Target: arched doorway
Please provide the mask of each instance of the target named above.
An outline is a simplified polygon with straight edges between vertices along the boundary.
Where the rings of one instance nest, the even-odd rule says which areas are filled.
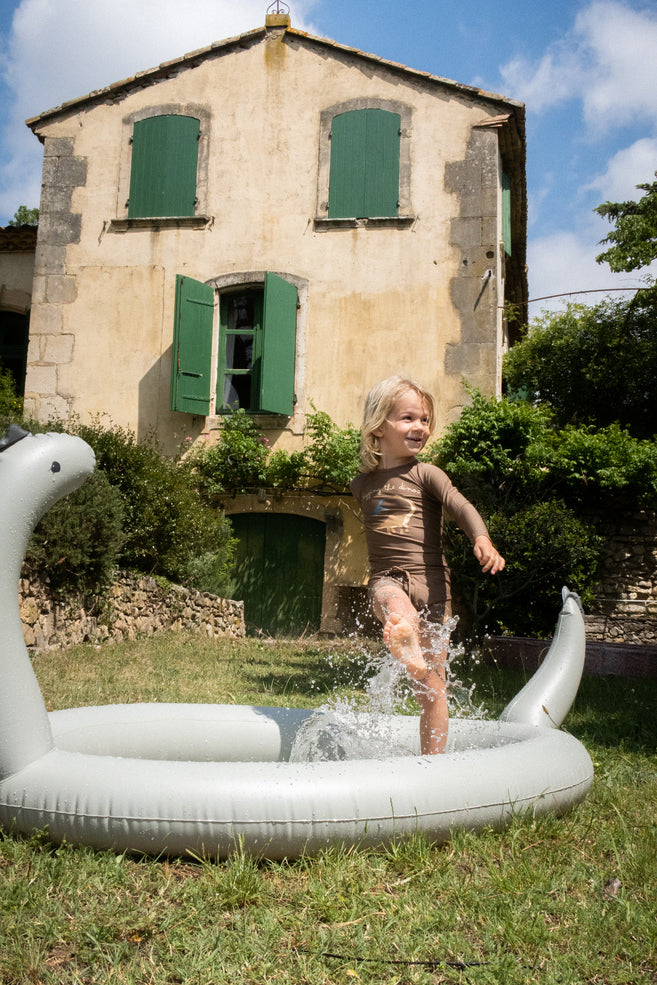
[[[246,627],[249,632],[260,630],[273,636],[293,635],[319,630],[321,619],[326,531],[325,524],[318,520],[291,514],[263,513],[230,514],[235,535],[239,540],[231,596],[244,601]]]

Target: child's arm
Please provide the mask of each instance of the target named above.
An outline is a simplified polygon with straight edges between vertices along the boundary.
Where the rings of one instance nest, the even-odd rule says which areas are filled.
[[[499,553],[487,536],[480,535],[475,540],[473,549],[476,557],[481,566],[484,573],[489,573],[493,575],[503,570],[505,566],[505,560]]]

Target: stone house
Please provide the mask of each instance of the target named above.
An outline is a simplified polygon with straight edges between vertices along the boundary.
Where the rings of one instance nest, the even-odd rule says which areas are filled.
[[[301,448],[307,414],[321,409],[340,426],[359,423],[364,395],[372,383],[394,372],[407,372],[435,391],[441,427],[457,417],[466,398],[463,380],[489,393],[499,393],[501,358],[511,340],[505,306],[527,309],[524,109],[522,104],[297,31],[285,15],[267,15],[265,26],[193,52],[43,113],[27,122],[45,149],[25,391],[26,409],[38,419],[103,416],[141,436],[152,431],[172,454],[184,439],[212,441],[229,406],[253,412],[273,448]],[[251,587],[241,584],[245,598],[259,599],[266,611],[251,620],[265,627],[340,629],[339,601],[347,588],[363,584],[367,572],[363,536],[349,497],[276,496],[263,490],[227,503],[249,560]],[[303,600],[293,621],[283,614],[292,598]],[[276,598],[264,590],[273,580],[279,586]]]

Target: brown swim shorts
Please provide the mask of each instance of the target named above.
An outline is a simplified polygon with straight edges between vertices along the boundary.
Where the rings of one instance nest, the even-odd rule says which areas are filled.
[[[442,569],[430,568],[420,572],[412,572],[402,568],[394,567],[375,574],[370,577],[368,584],[368,592],[371,601],[378,584],[385,581],[394,581],[403,589],[418,612],[429,621],[443,623],[446,617],[450,615],[451,607],[449,598],[444,597],[449,590],[449,584]]]

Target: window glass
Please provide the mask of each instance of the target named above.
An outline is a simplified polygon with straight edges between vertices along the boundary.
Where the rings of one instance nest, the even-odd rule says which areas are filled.
[[[262,319],[263,293],[262,289],[222,296],[220,316],[221,333],[220,372],[220,385],[218,389],[218,409],[255,409],[257,389],[257,371],[258,367],[257,352]]]

